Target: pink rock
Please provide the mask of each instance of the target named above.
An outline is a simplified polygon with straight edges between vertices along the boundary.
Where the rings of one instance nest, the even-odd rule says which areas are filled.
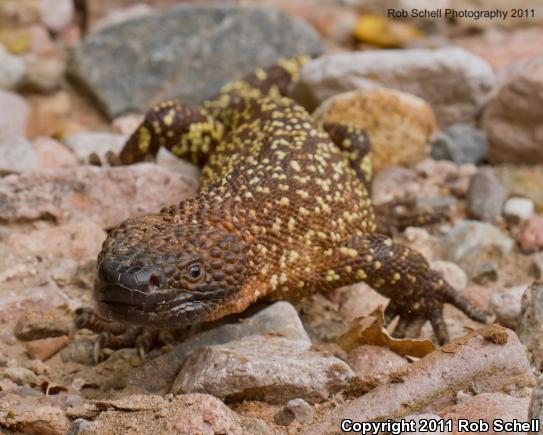
[[[27,354],[32,358],[36,358],[42,361],[44,361],[48,359],[54,355],[63,348],[67,346],[69,342],[69,337],[65,335],[58,337],[52,337],[30,341],[25,343]]]
[[[523,252],[528,253],[537,251],[543,248],[543,216],[535,216],[522,222],[519,227],[516,233],[516,238]]]
[[[456,429],[451,433],[455,434],[464,432],[458,431],[458,419],[466,419],[472,421],[477,421],[481,419],[489,424],[489,430],[484,432],[488,434],[494,434],[503,433],[503,431],[494,431],[492,421],[498,419],[508,422],[515,420],[522,422],[528,421],[528,409],[530,401],[530,397],[515,397],[502,393],[483,393],[468,399],[452,407],[443,410],[439,412],[445,420],[452,419]],[[513,433],[520,433],[518,430]]]
[[[128,115],[123,115],[116,118],[112,121],[112,132],[124,135],[130,135],[133,133],[143,120],[144,116],[139,114],[126,114]]]
[[[73,166],[77,166],[78,162],[74,154],[66,147],[63,144],[56,140],[46,136],[40,136],[33,141],[32,144],[37,154],[38,160],[38,166],[41,168],[49,168],[53,169]]]
[[[53,226],[24,233],[16,233],[9,236],[7,243],[15,247],[14,250],[22,254],[27,254],[37,255],[43,258],[50,256],[57,258],[64,257],[70,258],[82,264],[87,261],[95,259],[101,248],[101,246],[107,235],[98,224],[90,219],[83,217],[76,221],[69,222],[65,225]]]
[[[354,349],[348,356],[347,361],[349,365],[364,384],[371,388],[383,383],[388,382],[393,376],[406,371],[409,365],[407,361],[387,348],[370,345],[363,345]]]
[[[492,66],[494,70],[498,70],[524,58],[536,56],[542,53],[543,41],[543,32],[541,27],[534,26],[523,29],[517,29],[513,32],[509,31],[500,31],[494,30],[468,37],[455,39],[455,43],[483,58]]]
[[[70,24],[74,16],[74,6],[72,0],[41,0],[41,8],[42,20],[49,29],[56,32],[60,31]]]
[[[40,55],[48,55],[54,53],[56,48],[54,43],[46,28],[44,26],[37,24],[31,26],[29,30],[31,36],[30,47],[30,51],[35,54]]]
[[[482,123],[488,137],[488,158],[492,163],[539,164],[543,163],[543,133],[540,114],[543,113],[543,54],[512,66],[511,71],[504,80],[495,97],[487,105],[483,115]]]
[[[0,89],[0,132],[7,132],[16,135],[25,136],[27,123],[29,112],[29,108],[25,100],[18,95],[14,93]]]
[[[9,175],[0,179],[0,218],[7,221],[40,219],[44,216],[48,216],[62,223],[80,220],[87,216],[103,228],[109,228],[120,223],[130,217],[157,212],[163,207],[175,204],[195,194],[199,181],[186,174],[174,172],[150,163],[129,166],[110,167],[76,166],[78,167],[31,171],[17,175]]]

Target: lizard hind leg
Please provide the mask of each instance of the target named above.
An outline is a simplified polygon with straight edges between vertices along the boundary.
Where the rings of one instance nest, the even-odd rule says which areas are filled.
[[[399,321],[394,334],[399,337],[418,335],[424,323],[430,321],[439,344],[448,342],[448,333],[443,317],[443,304],[448,303],[458,308],[471,318],[484,324],[486,315],[460,294],[449,284],[445,281],[439,272],[431,270],[427,261],[420,253],[405,246],[394,243],[389,237],[379,234],[368,234],[363,236],[354,236],[335,250],[335,254],[329,257],[332,266],[325,273],[322,281],[330,281],[337,286],[363,281],[391,300],[385,311],[385,320],[389,322],[399,315]]]
[[[211,116],[205,109],[186,106],[177,101],[170,100],[155,104],[147,113],[143,121],[130,137],[124,146],[120,154],[120,163],[125,164],[132,164],[156,157],[160,147],[165,147],[178,157],[189,161],[201,167],[205,164],[209,156],[222,138],[224,131],[223,125]]]

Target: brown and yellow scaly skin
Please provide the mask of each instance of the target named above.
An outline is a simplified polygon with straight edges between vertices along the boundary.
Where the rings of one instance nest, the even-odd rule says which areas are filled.
[[[180,157],[202,166],[201,190],[197,196],[153,215],[131,219],[111,231],[99,256],[95,294],[99,312],[109,318],[159,328],[172,328],[217,319],[243,310],[260,298],[294,300],[312,293],[363,281],[391,299],[385,314],[388,320],[400,315],[396,335],[417,334],[426,320],[430,320],[440,342],[448,338],[442,315],[443,303],[452,303],[473,318],[484,322],[484,316],[429,267],[425,259],[412,249],[396,244],[388,237],[377,233],[374,212],[368,189],[371,179],[371,160],[366,135],[353,128],[339,125],[318,126],[303,108],[284,96],[304,59],[285,60],[266,70],[258,70],[246,79],[227,85],[216,98],[205,102],[200,108],[188,108],[175,101],[159,103],[150,110],[142,124],[125,145],[120,157],[124,164],[134,163],[155,155],[162,145]]]

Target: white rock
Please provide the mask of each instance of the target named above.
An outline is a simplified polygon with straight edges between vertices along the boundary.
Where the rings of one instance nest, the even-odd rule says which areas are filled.
[[[431,269],[442,273],[445,280],[450,284],[457,290],[460,291],[466,288],[468,280],[467,276],[463,269],[455,263],[447,261],[435,261],[430,264]]]
[[[507,200],[504,205],[504,215],[509,219],[517,222],[523,220],[528,219],[532,217],[534,213],[534,203],[531,199],[527,198],[517,197],[512,197]]]
[[[4,47],[0,44],[0,88],[10,89],[15,87],[23,78],[26,72],[26,68],[24,60],[18,56],[13,55],[7,52]]]
[[[67,27],[73,19],[74,15],[74,5],[72,0],[41,0],[40,8],[43,22],[50,30],[57,32]]]
[[[25,100],[15,93],[0,89],[0,134],[8,134],[24,136],[26,133],[27,123],[29,112],[29,108]]]
[[[125,135],[102,132],[85,132],[72,134],[67,137],[64,142],[74,153],[79,161],[86,164],[89,163],[89,157],[93,154],[97,155],[103,164],[107,164],[107,153],[111,152],[118,155],[122,149],[128,137]]]
[[[4,133],[0,132],[0,174],[3,173],[19,172],[34,169],[38,167],[38,163],[37,156],[30,142],[25,138],[21,136],[15,135],[5,132]]]

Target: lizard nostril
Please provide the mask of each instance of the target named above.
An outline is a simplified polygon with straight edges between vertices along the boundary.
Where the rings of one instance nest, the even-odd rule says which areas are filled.
[[[155,276],[154,274],[150,276],[149,281],[149,289],[151,290],[155,290],[160,288],[160,279],[156,274]]]

